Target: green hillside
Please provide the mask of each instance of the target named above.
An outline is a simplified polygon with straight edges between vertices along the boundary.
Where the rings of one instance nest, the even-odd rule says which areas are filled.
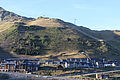
[[[76,51],[80,52],[85,51],[89,56],[94,57],[98,57],[111,58],[107,56],[118,56],[117,51],[118,50],[115,50],[109,45],[104,42],[101,42],[91,38],[81,33],[76,30],[71,28],[72,27],[42,27],[33,25],[29,26],[17,24],[12,25],[10,28],[3,32],[2,32],[0,36],[1,42],[4,46],[0,46],[3,48],[4,48],[8,49],[10,52],[12,51],[17,54],[20,55],[33,55],[31,56],[43,55],[52,54],[50,55],[58,54],[58,53],[67,51],[69,52]],[[75,27],[77,27],[76,25]],[[80,54],[82,54],[81,52]]]
[[[111,46],[113,47],[111,48],[114,48],[118,50],[120,53],[119,47],[120,49],[120,31],[118,30],[106,30],[96,31],[98,30],[94,31],[96,30],[91,30],[87,28],[80,26],[79,29],[84,32],[94,37],[100,39],[98,40],[103,40],[104,41]]]

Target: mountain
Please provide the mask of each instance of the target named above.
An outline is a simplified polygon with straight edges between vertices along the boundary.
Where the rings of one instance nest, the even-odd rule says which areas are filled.
[[[1,21],[0,22],[1,23],[0,28],[0,43],[1,51],[0,55],[5,55],[1,57],[5,57],[15,57],[26,57],[38,58],[42,57],[47,58],[74,58],[72,57],[80,58],[87,57],[81,52],[85,52],[87,56],[94,58],[106,58],[111,59],[116,58],[114,59],[119,59],[119,51],[115,46],[117,45],[113,45],[106,40],[104,40],[104,38],[100,36],[100,32],[103,37],[106,34],[107,37],[108,33],[103,32],[90,30],[90,29],[67,22],[64,21],[60,19],[44,17],[40,17],[36,19],[32,18],[23,17],[11,12],[7,11],[2,8],[0,8]],[[112,33],[115,35],[119,34],[119,32],[115,33]],[[118,35],[117,38],[117,40],[120,36]],[[103,35],[102,35],[103,33],[105,34]],[[3,26],[4,24],[4,28]]]
[[[0,8],[0,32],[1,32],[7,29],[11,26],[14,25],[15,22],[22,22],[20,23],[24,22],[25,23],[29,21],[34,20],[34,18],[29,18],[18,15],[12,12],[10,12],[6,10],[1,7]]]
[[[5,22],[9,22],[18,21],[22,20],[20,21],[25,20],[32,20],[34,18],[29,18],[18,15],[12,12],[7,11],[1,7],[0,8],[0,21]]]

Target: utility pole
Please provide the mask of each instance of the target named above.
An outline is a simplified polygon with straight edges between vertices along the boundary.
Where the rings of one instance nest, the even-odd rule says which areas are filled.
[[[74,19],[74,24],[76,24],[77,19]]]

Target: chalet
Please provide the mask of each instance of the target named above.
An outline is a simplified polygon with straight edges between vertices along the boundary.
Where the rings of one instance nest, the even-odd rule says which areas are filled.
[[[15,70],[15,65],[17,64],[13,63],[2,63],[4,64],[0,64],[0,71],[1,71],[5,72],[3,71],[7,72],[11,71],[14,72]]]
[[[96,62],[95,67],[98,68],[104,67],[104,63],[99,61],[100,62]]]
[[[119,62],[115,60],[106,60],[108,61],[104,62],[104,67],[115,67],[119,66]]]
[[[105,62],[104,67],[112,67],[112,63],[106,63]]]
[[[69,62],[69,61],[65,59],[61,59],[63,60],[60,60],[60,62]]]
[[[80,58],[80,62],[90,63],[88,58]]]
[[[78,67],[82,66],[80,62],[65,62],[65,68],[78,68]]]
[[[45,64],[43,65],[59,65],[61,61],[58,59],[53,59],[51,60],[45,60]]]
[[[99,79],[109,79],[109,75],[100,74],[96,74],[96,78]]]
[[[89,59],[87,58],[67,58],[69,59],[65,59],[69,62],[84,62],[89,63]]]
[[[88,67],[92,67],[92,64],[91,63],[81,62],[76,62],[70,61],[72,62],[60,62],[60,66],[61,65],[66,68],[77,68]]]

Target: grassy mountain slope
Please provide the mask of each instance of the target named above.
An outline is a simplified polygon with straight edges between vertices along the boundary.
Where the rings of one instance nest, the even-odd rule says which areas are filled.
[[[65,22],[63,20],[51,18],[46,18],[40,17],[37,19],[33,19],[20,16],[11,12],[7,11],[2,8],[0,8],[0,20],[1,18],[0,25],[0,43],[1,51],[0,55],[5,55],[7,58],[9,54],[9,57],[24,57],[20,55],[24,55],[27,57],[31,57],[35,56],[53,58],[64,58],[75,57],[79,58],[82,57],[86,57],[82,53],[84,50],[88,56],[98,58],[107,58],[111,59],[115,58],[119,59],[119,50],[114,47],[117,45],[114,45],[114,46],[105,41],[101,41],[98,39],[103,39],[107,37],[109,34],[118,34],[118,32],[116,33],[115,32],[113,33],[109,32],[107,35],[103,30],[103,32],[93,31],[87,28],[81,26],[77,26],[71,23]],[[111,37],[109,37],[108,40],[111,40]],[[119,42],[119,36],[117,36],[118,40]],[[4,50],[8,52],[3,52]]]
[[[95,36],[93,37],[100,39],[98,40],[103,40],[104,41],[110,45],[114,48],[118,50],[119,52],[120,50],[119,51],[120,45],[120,31],[118,30],[112,30],[114,31],[110,30],[106,30],[98,31],[91,30],[87,28],[81,26],[80,28],[79,26],[79,29],[86,33],[92,35],[90,36]]]
[[[14,24],[14,26],[12,26],[8,29],[6,31],[2,32],[0,36],[1,40],[1,47],[7,50],[9,50],[10,53],[11,51],[17,54],[18,55],[30,55],[34,56],[41,55],[50,55],[49,58],[50,56],[55,54],[58,56],[52,56],[55,57],[62,57],[57,53],[63,52],[67,52],[66,55],[70,53],[68,52],[72,52],[76,51],[76,54],[72,55],[72,57],[77,56],[82,56],[84,55],[80,52],[84,51],[91,57],[98,57],[98,56],[102,58],[111,58],[112,55],[114,58],[115,56],[119,57],[117,53],[118,53],[117,50],[113,50],[113,48],[109,45],[104,42],[101,42],[94,39],[88,36],[87,36],[80,32],[74,29],[69,25],[69,27],[45,27],[37,26],[33,25],[29,26],[17,24]],[[69,23],[63,22],[67,25]],[[68,57],[71,56],[70,54]],[[78,26],[73,26],[76,27]],[[110,57],[108,57],[109,55]]]

